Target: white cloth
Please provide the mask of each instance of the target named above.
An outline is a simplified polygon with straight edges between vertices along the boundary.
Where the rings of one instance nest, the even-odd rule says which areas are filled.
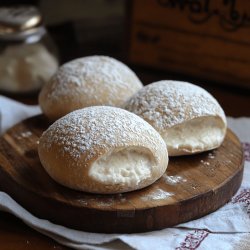
[[[0,134],[2,133],[15,124],[26,118],[39,114],[41,112],[40,108],[36,105],[30,106],[32,105],[25,105],[5,97],[0,95]]]
[[[181,250],[195,249],[204,250],[215,249],[219,250],[236,249],[244,250],[245,249],[250,249],[250,154],[250,118],[237,118],[239,119],[228,118],[229,127],[236,133],[244,145],[246,158],[244,176],[241,188],[230,202],[215,212],[202,218],[178,225],[173,228],[167,228],[163,230],[137,234],[100,234],[83,232],[56,225],[48,221],[37,218],[19,205],[6,193],[0,192],[0,210],[6,211],[21,219],[28,225],[34,229],[52,238],[62,244],[77,249],[96,249],[100,250],[109,249],[127,249],[150,250],[155,249],[159,250],[163,249],[166,250],[170,249]],[[21,104],[7,98],[0,96],[0,111],[2,119],[2,133],[8,128],[23,119],[41,112],[37,106],[29,106]]]

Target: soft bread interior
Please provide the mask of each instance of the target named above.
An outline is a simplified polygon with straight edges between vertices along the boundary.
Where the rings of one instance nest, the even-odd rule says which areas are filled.
[[[89,176],[96,181],[102,183],[106,185],[113,185],[117,184],[127,186],[136,186],[141,182],[152,177],[152,170],[156,164],[156,163],[151,153],[141,149],[136,149],[125,149],[118,151],[114,151],[107,155],[101,157],[94,162],[91,167],[89,171]]]
[[[220,117],[213,117],[207,116],[193,119],[168,129],[162,136],[165,141],[167,145],[169,156],[174,156],[186,154],[191,154],[213,149],[218,147],[222,142],[224,138],[226,130],[226,126]]]

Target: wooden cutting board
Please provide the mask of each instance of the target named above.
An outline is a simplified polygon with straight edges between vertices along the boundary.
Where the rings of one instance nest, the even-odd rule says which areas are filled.
[[[0,190],[5,191],[24,207],[37,216],[65,226],[86,231],[112,233],[127,233],[140,232],[160,229],[198,218],[214,211],[226,203],[238,189],[241,183],[243,172],[243,153],[241,145],[236,136],[228,129],[225,140],[220,148],[204,153],[191,156],[170,158],[169,166],[163,177],[152,185],[144,189],[123,194],[109,195],[96,195],[72,190],[58,184],[47,175],[40,163],[37,151],[37,145],[39,137],[49,124],[43,116],[37,116],[20,123],[9,130],[0,138]]]

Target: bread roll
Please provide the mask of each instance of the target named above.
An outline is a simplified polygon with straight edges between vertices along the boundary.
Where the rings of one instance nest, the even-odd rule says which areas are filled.
[[[88,56],[71,61],[61,66],[57,72],[45,86],[40,93],[39,98],[39,103],[44,114],[51,120],[55,120],[74,110],[90,106],[106,105],[109,106],[120,106],[129,98],[141,88],[142,88],[142,84],[135,74],[124,64],[112,58],[105,56]]]
[[[38,147],[38,151],[41,162],[45,169],[52,178],[59,183],[73,189],[96,193],[102,193],[104,194],[126,192],[146,187],[154,182],[164,174],[168,164],[168,157],[166,145],[157,131],[149,124],[139,117],[125,110],[119,108],[103,106],[94,106],[72,112],[58,120],[45,131],[41,137]]]
[[[166,80],[153,83],[148,85],[137,93],[125,104],[125,108],[129,111],[133,112],[141,117],[151,124],[161,135],[165,141],[167,145],[169,156],[185,155],[197,153],[213,149],[219,147],[224,139],[227,126],[226,120],[224,112],[216,100],[205,90],[197,86],[190,83],[177,81],[168,81]]]

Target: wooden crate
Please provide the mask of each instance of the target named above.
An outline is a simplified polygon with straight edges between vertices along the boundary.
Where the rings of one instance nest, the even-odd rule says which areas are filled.
[[[244,87],[250,88],[250,1],[242,0],[136,0],[130,2],[129,15],[130,22],[129,45],[129,61],[136,64],[150,66],[157,68],[164,69],[170,72],[175,72],[201,79]]]

